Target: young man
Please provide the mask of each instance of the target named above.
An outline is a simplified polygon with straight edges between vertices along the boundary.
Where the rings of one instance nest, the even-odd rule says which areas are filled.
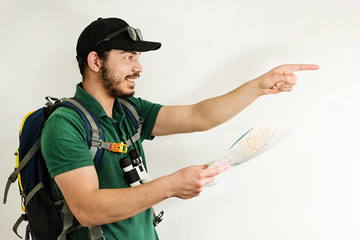
[[[83,78],[82,83],[77,86],[75,96],[87,105],[99,120],[107,142],[124,142],[132,136],[136,130],[122,108],[117,98],[127,98],[134,103],[144,121],[141,136],[128,150],[139,150],[144,161],[145,157],[141,143],[145,138],[150,140],[155,136],[208,130],[230,119],[262,95],[291,91],[297,80],[294,71],[319,69],[317,65],[286,65],[280,66],[224,95],[187,106],[164,106],[134,97],[135,81],[143,70],[138,58],[141,52],[156,50],[161,47],[161,43],[143,41],[140,31],[131,27],[121,19],[113,18],[104,19],[99,18],[84,29],[78,40],[77,47],[77,58]],[[107,239],[157,239],[157,235],[152,223],[151,206],[171,197],[186,199],[198,196],[205,185],[213,181],[215,176],[227,169],[228,165],[209,168],[205,165],[187,167],[176,172],[136,187],[129,187],[124,178],[124,173],[118,162],[128,154],[105,151],[99,164],[95,169],[87,144],[85,125],[76,112],[67,108],[58,108],[51,116],[44,127],[42,137],[42,151],[48,168],[56,183],[56,189],[60,198],[64,198],[73,214],[82,226],[100,226],[103,236]],[[71,239],[87,239],[92,227],[78,230],[71,234]]]

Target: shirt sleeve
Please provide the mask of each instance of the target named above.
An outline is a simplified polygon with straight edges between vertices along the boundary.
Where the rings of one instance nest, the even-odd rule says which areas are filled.
[[[140,98],[130,98],[130,99],[137,107],[139,114],[144,120],[142,128],[141,136],[142,140],[146,139],[151,141],[154,137],[155,136],[151,136],[158,114],[160,110],[163,105],[155,103],[149,102],[151,101],[144,100]]]
[[[41,143],[41,150],[51,177],[53,177],[61,173],[87,166],[92,166],[94,165],[88,146],[86,138],[86,128],[84,123],[80,116],[72,109],[64,107],[60,107],[50,116],[45,125],[42,132]]]

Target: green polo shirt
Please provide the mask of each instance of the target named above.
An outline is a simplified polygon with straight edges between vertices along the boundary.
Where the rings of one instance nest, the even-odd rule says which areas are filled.
[[[60,107],[50,116],[43,129],[41,141],[41,149],[51,176],[52,177],[64,172],[83,167],[94,165],[87,142],[86,135],[86,128],[84,123],[80,116],[73,110],[65,107]],[[90,110],[98,119],[104,131],[104,137],[106,142],[121,142],[118,132],[120,133],[125,141],[134,134],[136,130],[131,121],[124,112],[118,100],[115,100],[113,111],[113,118],[108,117],[104,110],[97,100],[85,91],[79,83],[76,89],[75,97],[85,103]],[[158,239],[155,229],[152,223],[152,215],[151,208],[143,212],[125,220],[101,226],[106,240],[129,239],[139,239],[143,240],[148,239]],[[100,189],[125,188],[129,187],[124,178],[123,172],[118,161],[128,154],[111,152],[104,150],[102,158],[96,169],[99,181]],[[152,103],[143,99],[131,97],[130,99],[137,107],[140,116],[144,119],[141,137],[134,145],[129,147],[130,150],[135,148],[139,150],[145,162],[145,157],[142,145],[142,141],[146,139],[150,140],[154,138],[151,135],[159,111],[162,105]],[[83,228],[70,235],[72,240],[81,240],[88,239],[88,228]],[[57,186],[55,187],[61,200],[63,197]]]

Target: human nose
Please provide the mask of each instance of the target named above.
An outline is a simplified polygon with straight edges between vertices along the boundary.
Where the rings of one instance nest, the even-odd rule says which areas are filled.
[[[137,60],[135,64],[133,69],[135,73],[136,72],[142,72],[143,70],[143,69],[142,65],[141,65],[139,60]]]

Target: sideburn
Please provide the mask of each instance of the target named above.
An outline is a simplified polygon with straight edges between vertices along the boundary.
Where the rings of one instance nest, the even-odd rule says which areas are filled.
[[[99,58],[103,60],[103,66],[101,66],[101,79],[103,87],[104,87],[109,95],[110,96],[114,98],[126,98],[131,97],[135,94],[134,93],[128,94],[117,88],[117,86],[122,81],[115,78],[115,77],[109,69],[108,66],[108,52],[104,52],[104,53],[100,58],[99,54]]]

